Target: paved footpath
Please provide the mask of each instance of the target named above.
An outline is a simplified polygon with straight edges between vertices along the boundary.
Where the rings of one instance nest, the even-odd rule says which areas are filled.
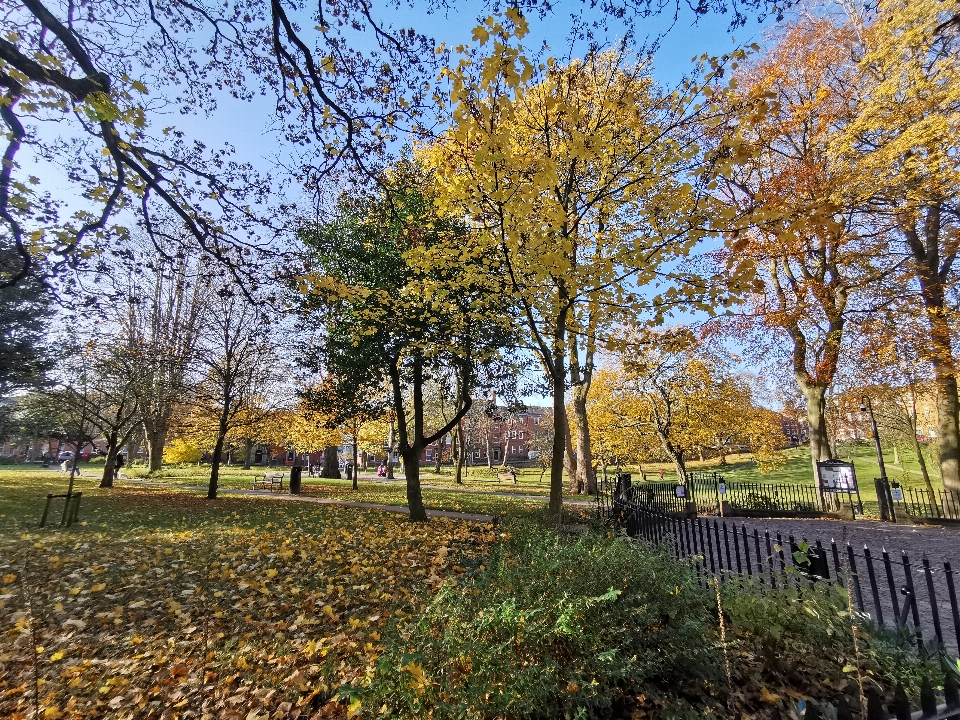
[[[277,493],[264,490],[249,490],[221,488],[217,491],[219,495],[229,495],[256,496],[276,499],[327,505],[335,505],[377,510],[402,514],[409,514],[409,508],[405,506],[390,505],[317,497],[312,497],[308,495],[291,495],[287,493]],[[482,523],[492,523],[497,519],[491,515],[429,509],[425,510],[428,517],[439,517],[463,520]],[[149,486],[164,487],[173,489],[207,491],[207,486],[183,485],[173,483],[125,478],[124,481],[129,483]]]
[[[825,520],[728,518],[727,522],[735,522],[738,528],[742,522],[751,531],[755,528],[761,531],[780,532],[784,538],[791,534],[797,539],[805,538],[811,542],[819,539],[826,545],[834,539],[839,545],[846,541],[859,550],[866,544],[876,555],[882,548],[898,555],[902,551],[907,553],[913,561],[919,561],[924,552],[932,561],[949,561],[960,565],[960,528],[952,526],[912,525],[865,520],[851,522]]]
[[[865,610],[875,618],[883,617],[888,625],[896,615],[890,599],[889,581],[880,562],[881,550],[887,550],[893,563],[894,592],[905,583],[901,552],[906,553],[910,560],[920,615],[920,626],[927,643],[936,637],[931,606],[936,605],[942,626],[945,645],[955,655],[960,653],[960,623],[955,623],[943,562],[950,562],[954,566],[960,566],[960,528],[953,526],[915,526],[863,520],[855,522],[822,520],[728,518],[739,527],[741,523],[751,531],[755,528],[761,531],[780,532],[785,542],[788,535],[813,542],[818,539],[827,547],[832,539],[842,548],[844,542],[850,542],[855,554]],[[878,597],[872,594],[863,546],[870,547],[879,587]],[[927,577],[923,571],[921,562],[924,555],[930,560],[931,572]],[[929,588],[932,583],[936,603],[932,602]]]

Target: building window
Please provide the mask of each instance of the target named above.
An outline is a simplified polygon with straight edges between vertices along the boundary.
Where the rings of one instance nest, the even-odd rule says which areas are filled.
[[[493,459],[496,460],[500,460],[500,449],[496,447],[493,451]]]
[[[520,430],[518,434],[518,439],[520,439],[522,440],[524,436],[523,430]]]
[[[425,458],[428,462],[433,460],[433,450],[429,448],[425,450]]]
[[[479,459],[481,458],[481,454],[480,450],[475,450],[474,453],[474,459]]]

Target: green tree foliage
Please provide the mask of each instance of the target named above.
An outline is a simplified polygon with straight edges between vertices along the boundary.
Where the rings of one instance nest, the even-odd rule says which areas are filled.
[[[8,396],[11,392],[37,386],[43,382],[45,374],[54,364],[55,357],[54,350],[46,341],[53,329],[51,325],[53,307],[47,289],[36,277],[30,276],[15,286],[0,288],[0,398]]]
[[[341,197],[333,217],[324,222],[302,224],[299,235],[308,248],[307,264],[312,270],[301,281],[303,312],[323,326],[318,352],[302,359],[306,366],[327,376],[350,397],[375,397],[388,383],[400,450],[404,462],[411,519],[425,520],[419,480],[420,451],[452,430],[472,405],[472,394],[484,379],[483,366],[494,364],[511,344],[510,311],[495,257],[458,221],[435,211],[433,179],[406,156],[382,176],[383,189],[375,195]],[[424,384],[444,372],[454,376],[456,407],[443,427],[426,428]]]

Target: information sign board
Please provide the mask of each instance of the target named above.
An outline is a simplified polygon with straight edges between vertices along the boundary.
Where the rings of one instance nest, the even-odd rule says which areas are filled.
[[[852,463],[832,460],[817,463],[820,487],[823,492],[857,492],[857,486],[854,468]]]

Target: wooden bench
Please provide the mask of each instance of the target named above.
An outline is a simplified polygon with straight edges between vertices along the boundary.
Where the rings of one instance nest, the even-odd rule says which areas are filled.
[[[283,485],[285,477],[284,473],[280,472],[266,472],[262,478],[253,480],[252,490],[263,489],[273,492],[283,492]]]
[[[515,484],[517,483],[517,478],[516,473],[512,471],[506,472],[498,472],[497,475],[498,482],[511,481]]]

